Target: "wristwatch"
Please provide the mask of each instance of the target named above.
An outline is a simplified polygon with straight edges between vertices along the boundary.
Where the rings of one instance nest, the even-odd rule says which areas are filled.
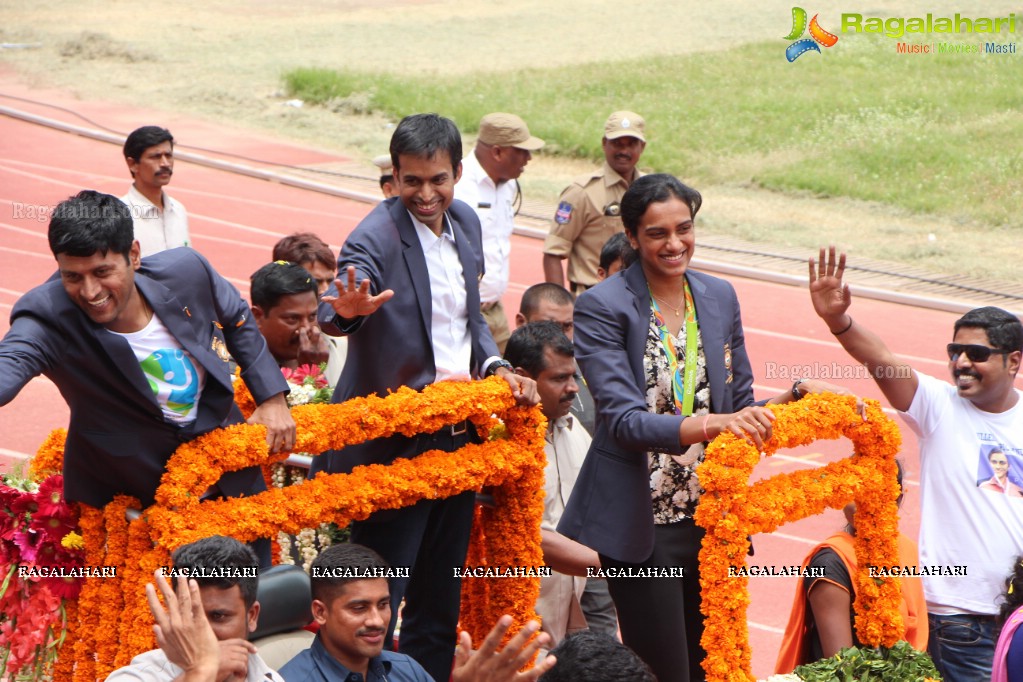
[[[794,400],[798,401],[806,394],[799,389],[800,384],[807,380],[804,378],[798,378],[793,384],[791,390],[791,394]]]
[[[510,371],[513,370],[513,365],[509,362],[503,359],[499,359],[491,363],[488,367],[486,373],[488,377],[496,374],[497,370],[503,367]]]

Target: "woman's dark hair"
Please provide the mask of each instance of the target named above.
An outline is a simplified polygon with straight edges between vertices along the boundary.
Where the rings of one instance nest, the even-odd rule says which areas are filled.
[[[1001,597],[1002,604],[997,619],[997,623],[1001,626],[1017,608],[1023,605],[1023,554],[1016,557],[1011,572],[1005,581],[1006,592]]]
[[[679,199],[688,205],[694,219],[702,204],[702,197],[698,191],[682,183],[671,174],[653,174],[643,176],[633,182],[623,197],[621,203],[621,215],[624,226],[628,233],[635,235],[642,218],[650,204],[668,201],[672,197]]]

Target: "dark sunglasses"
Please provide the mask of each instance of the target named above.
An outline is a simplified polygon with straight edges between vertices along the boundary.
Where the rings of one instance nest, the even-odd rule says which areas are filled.
[[[973,344],[948,343],[947,347],[947,351],[950,361],[955,362],[961,354],[965,354],[969,361],[974,363],[985,362],[989,359],[992,353],[1001,354],[1007,354],[1011,351],[992,348],[983,345]]]

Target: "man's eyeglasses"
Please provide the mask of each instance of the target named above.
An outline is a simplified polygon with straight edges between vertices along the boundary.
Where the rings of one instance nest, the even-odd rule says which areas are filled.
[[[988,347],[983,345],[971,344],[949,343],[947,346],[947,351],[950,361],[955,362],[961,354],[965,354],[969,361],[975,363],[986,362],[990,357],[992,353],[1001,354],[1007,354],[1011,351]]]

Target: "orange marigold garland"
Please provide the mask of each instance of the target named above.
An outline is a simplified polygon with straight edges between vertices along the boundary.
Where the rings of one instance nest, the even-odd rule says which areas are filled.
[[[340,405],[305,405],[292,409],[299,430],[296,449],[315,454],[398,432],[407,435],[433,432],[446,425],[470,418],[483,435],[495,425],[494,413],[506,420],[508,439],[467,446],[456,453],[432,451],[388,465],[359,466],[352,474],[323,475],[287,489],[273,489],[252,497],[199,502],[199,496],[226,472],[285,459],[285,455],[268,456],[263,426],[238,425],[213,432],[182,445],[171,458],[156,495],[157,503],[129,525],[123,517],[127,502],[120,498],[105,509],[108,533],[104,533],[104,513],[83,505],[81,525],[88,566],[117,566],[119,581],[86,580],[78,607],[78,637],[74,649],[74,680],[90,680],[105,677],[112,667],[153,646],[148,609],[142,588],[157,567],[168,564],[170,549],[213,534],[227,534],[244,541],[313,526],[330,519],[340,524],[366,517],[377,509],[404,507],[421,499],[435,499],[486,486],[496,486],[501,504],[482,525],[491,527],[484,553],[492,566],[542,566],[538,532],[543,508],[544,419],[538,408],[517,408],[505,382],[496,378],[476,382],[443,382],[418,392],[404,387],[386,398],[359,398]],[[518,625],[535,616],[533,607],[539,588],[539,578],[496,579],[489,587],[490,598],[461,623],[478,642],[502,613],[510,613]],[[59,470],[61,434],[53,434],[39,463]],[[247,394],[241,382],[236,385],[243,410]],[[117,643],[118,623],[126,624]],[[110,594],[113,584],[119,588],[117,597]]]
[[[753,445],[730,434],[723,434],[707,448],[705,460],[697,470],[704,491],[694,519],[707,530],[700,553],[702,600],[705,628],[701,644],[707,655],[703,665],[709,680],[753,679],[746,618],[748,578],[729,578],[729,567],[743,567],[751,533],[772,532],[781,525],[854,500],[858,501],[856,549],[861,568],[857,576],[856,623],[858,639],[868,646],[891,646],[901,638],[903,629],[899,612],[900,588],[898,578],[870,579],[868,566],[898,564],[898,522],[896,500],[899,494],[894,459],[902,439],[897,427],[881,410],[876,401],[868,401],[866,422],[855,412],[855,398],[818,394],[784,406],[771,406],[776,416],[772,438],[765,445],[765,455],[820,440],[844,436],[854,441],[855,455],[817,470],[781,475],[749,485],[749,478],[761,455]]]
[[[62,473],[63,465],[63,452],[67,434],[67,429],[60,428],[52,431],[46,438],[30,461],[29,466],[30,477],[36,480],[42,480],[49,476]]]
[[[92,682],[96,681],[95,666],[96,636],[101,627],[109,627],[108,622],[101,620],[100,595],[100,580],[85,580],[78,598],[79,624],[77,630],[78,635],[73,644],[74,661],[74,680]],[[79,522],[85,550],[85,565],[90,566],[102,565],[105,555],[105,541],[103,511],[84,504],[80,506],[80,517]]]
[[[106,552],[100,566],[113,568],[118,577],[99,579],[100,586],[98,607],[101,613],[101,626],[95,636],[96,666],[96,678],[106,678],[116,667],[116,661],[120,646],[117,624],[121,621],[126,602],[125,585],[123,578],[127,561],[128,533],[128,522],[125,515],[129,508],[137,508],[141,506],[137,499],[124,495],[118,495],[103,509],[106,541]]]

